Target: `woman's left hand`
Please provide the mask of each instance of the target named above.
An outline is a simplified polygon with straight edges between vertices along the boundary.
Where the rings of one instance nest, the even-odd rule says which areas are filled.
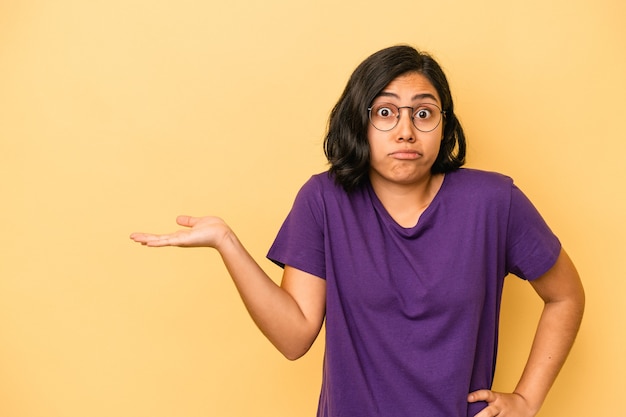
[[[501,393],[489,390],[479,390],[469,394],[468,398],[468,402],[472,403],[480,401],[488,402],[488,406],[474,416],[476,417],[534,417],[536,413],[533,408],[523,396],[516,393]]]

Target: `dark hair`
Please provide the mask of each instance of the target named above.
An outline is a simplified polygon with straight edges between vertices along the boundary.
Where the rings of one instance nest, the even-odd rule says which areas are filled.
[[[329,171],[346,191],[350,191],[360,186],[367,180],[370,166],[370,152],[367,134],[369,121],[367,109],[384,88],[397,77],[410,72],[416,72],[426,77],[438,92],[445,115],[443,137],[439,153],[431,169],[431,173],[443,173],[452,171],[462,166],[465,161],[466,142],[462,128],[454,112],[453,100],[446,77],[440,66],[432,57],[409,46],[399,45],[381,50],[370,56],[357,67],[351,76],[342,95],[330,114],[328,128],[324,143],[325,154],[331,166]]]

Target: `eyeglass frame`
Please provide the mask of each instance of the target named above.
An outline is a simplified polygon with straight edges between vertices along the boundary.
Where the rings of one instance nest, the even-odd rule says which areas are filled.
[[[371,125],[376,129],[383,132],[388,132],[394,129],[399,123],[401,115],[401,109],[411,109],[410,116],[413,126],[421,132],[426,133],[431,132],[437,128],[445,117],[446,111],[441,109],[439,106],[433,103],[421,103],[424,104],[428,104],[429,106],[433,106],[438,109],[441,116],[438,122],[432,129],[428,130],[423,130],[418,127],[415,123],[415,114],[419,108],[414,112],[415,107],[409,106],[398,106],[392,103],[383,102],[385,103],[378,103],[381,105],[385,104],[393,106],[397,108],[398,112],[395,124],[390,128],[385,130],[379,128],[373,123],[371,113],[374,105],[368,106],[368,119]]]

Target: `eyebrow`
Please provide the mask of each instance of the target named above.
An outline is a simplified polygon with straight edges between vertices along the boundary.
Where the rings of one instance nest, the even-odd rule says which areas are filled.
[[[439,101],[437,99],[433,94],[429,93],[420,93],[422,94],[417,94],[412,97],[412,101],[420,99],[424,99],[428,98],[432,99],[437,102]],[[392,97],[397,99],[401,99],[400,98],[397,94],[390,92],[386,92],[382,91],[377,97]]]

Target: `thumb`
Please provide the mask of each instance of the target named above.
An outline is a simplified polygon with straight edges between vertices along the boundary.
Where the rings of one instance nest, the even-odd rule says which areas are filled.
[[[191,216],[185,215],[179,215],[176,220],[177,224],[183,226],[188,227],[192,227],[198,222],[199,218]]]
[[[475,391],[468,395],[468,402],[476,402],[480,401],[491,402],[495,399],[495,395],[493,391],[485,389],[481,390]]]

